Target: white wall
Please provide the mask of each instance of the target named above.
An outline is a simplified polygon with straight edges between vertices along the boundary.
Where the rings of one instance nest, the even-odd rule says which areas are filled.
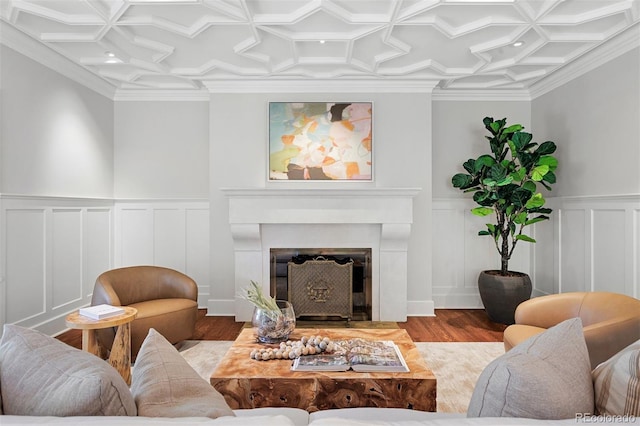
[[[113,228],[112,214],[113,174],[113,101],[2,45],[0,49],[0,84],[2,88],[0,140],[0,323],[9,322],[54,333],[64,328],[64,315],[89,302],[96,276],[111,265]]]
[[[546,246],[535,247],[535,274],[545,277],[541,293],[604,290],[625,293],[636,297],[640,296],[640,88],[640,48],[635,48],[554,90],[532,101],[532,122],[542,135],[555,141],[558,145],[557,155],[559,160],[558,183],[551,202],[554,209],[552,234],[545,228],[545,238],[554,238],[553,250]]]
[[[211,146],[211,253],[212,299],[210,306],[211,311],[233,314],[234,286],[234,260],[228,218],[228,204],[220,188],[255,187],[276,186],[281,188],[310,187],[419,187],[423,189],[414,202],[414,223],[412,229],[415,233],[410,241],[409,272],[409,309],[418,314],[424,302],[430,300],[431,226],[431,133],[430,129],[431,113],[430,95],[426,93],[354,93],[342,94],[338,93],[252,94],[231,94],[213,93],[210,104]],[[372,101],[374,105],[374,182],[267,182],[268,101]]]
[[[0,184],[0,193],[100,198],[113,196],[113,101],[104,97],[24,56],[0,44],[1,68],[2,106]]]
[[[558,146],[557,156],[560,163],[557,175],[558,181],[554,196],[581,196],[635,194],[640,193],[640,89],[640,48],[636,48],[603,65],[532,101],[532,123],[541,136],[555,141]]]
[[[114,132],[114,199],[153,199],[174,198],[181,199],[190,198],[207,199],[209,195],[209,123],[208,102],[188,101],[120,101],[115,104]]]

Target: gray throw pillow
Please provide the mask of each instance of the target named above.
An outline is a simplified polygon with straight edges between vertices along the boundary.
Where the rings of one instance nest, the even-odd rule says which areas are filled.
[[[224,397],[196,372],[185,360],[170,342],[165,339],[159,332],[151,328],[140,349],[133,370],[131,391],[135,399],[139,416],[160,417],[206,417],[215,418],[223,416],[234,416],[233,412],[225,401]]]
[[[136,416],[135,403],[126,383],[115,369],[97,356],[74,348],[58,340],[37,331],[13,325],[5,325],[0,343],[0,382],[2,386],[2,402],[4,415],[56,416],[90,416],[95,415],[114,416],[119,415]]]
[[[612,415],[640,417],[640,339],[595,368],[592,374],[594,382],[596,413],[602,415]]]
[[[589,357],[583,333],[582,322],[578,317],[563,322],[519,344],[506,353],[489,364],[481,374],[474,389],[467,413],[467,417],[515,417],[539,419],[560,419],[575,418],[576,414],[594,413],[594,395]]]

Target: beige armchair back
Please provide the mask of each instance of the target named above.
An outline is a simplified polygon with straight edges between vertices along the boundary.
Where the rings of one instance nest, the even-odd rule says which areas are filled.
[[[504,339],[505,350],[508,350],[519,343],[567,319],[577,317],[581,318],[586,342],[593,368],[630,344],[640,339],[640,300],[622,294],[607,292],[571,292],[537,297],[521,303],[515,311],[515,324],[505,328]]]
[[[198,307],[197,302],[198,290],[195,281],[181,272],[168,268],[153,266],[134,266],[110,270],[103,273],[96,279],[91,305],[108,304],[119,306],[131,306],[138,310],[137,318],[131,323],[131,350],[134,359],[150,328],[154,328],[173,344],[192,337],[194,333]],[[115,335],[115,329],[96,330],[98,344],[107,349],[111,348]]]

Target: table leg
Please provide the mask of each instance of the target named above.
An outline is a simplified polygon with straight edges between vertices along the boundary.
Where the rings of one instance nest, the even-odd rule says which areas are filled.
[[[86,351],[95,355],[99,355],[99,349],[96,334],[94,329],[82,329],[82,350]]]
[[[120,374],[129,386],[131,382],[131,354],[130,331],[130,323],[120,324],[117,330],[109,358],[109,362]]]

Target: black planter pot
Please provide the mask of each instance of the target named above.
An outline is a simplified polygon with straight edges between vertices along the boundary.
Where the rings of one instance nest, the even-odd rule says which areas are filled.
[[[506,276],[500,275],[500,271],[494,270],[489,270],[480,272],[478,280],[478,286],[480,294],[485,310],[492,321],[508,325],[515,323],[514,316],[516,307],[522,302],[530,298],[532,290],[532,286],[530,278],[527,274],[516,272],[508,272],[512,275]]]

